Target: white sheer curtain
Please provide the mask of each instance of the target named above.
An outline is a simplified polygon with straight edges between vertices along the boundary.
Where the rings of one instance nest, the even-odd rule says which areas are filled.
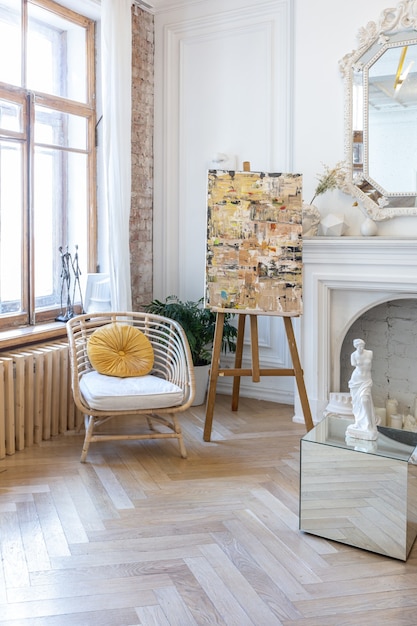
[[[104,200],[107,210],[109,234],[109,273],[110,277],[112,310],[130,311],[132,307],[129,243],[129,221],[131,201],[131,77],[132,45],[131,0],[101,0],[101,37],[103,153]]]

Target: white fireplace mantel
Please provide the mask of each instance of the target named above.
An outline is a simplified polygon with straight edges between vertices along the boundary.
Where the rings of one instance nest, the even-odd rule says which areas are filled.
[[[314,422],[320,421],[329,400],[329,393],[340,391],[340,351],[346,333],[354,321],[369,309],[381,303],[403,298],[417,298],[417,239],[403,239],[383,237],[314,237],[303,240],[303,315],[301,319],[301,356],[306,386]],[[296,396],[294,420],[299,421],[303,419],[299,401]]]

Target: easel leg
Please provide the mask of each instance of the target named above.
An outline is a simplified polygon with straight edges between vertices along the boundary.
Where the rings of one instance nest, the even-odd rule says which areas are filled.
[[[300,362],[296,343],[291,318],[289,317],[284,317],[284,323],[291,355],[298,391],[303,412],[306,429],[309,431],[314,427],[309,404],[304,381],[303,373]]]
[[[252,369],[242,369],[244,335],[246,315],[240,312],[239,316],[235,360],[235,368],[231,370],[220,369],[220,360],[225,316],[225,312],[216,312],[216,326],[213,345],[212,360],[206,406],[206,413],[203,437],[204,441],[210,441],[216,396],[217,380],[219,375],[226,375],[233,376],[232,411],[237,411],[239,402],[240,380],[242,375],[251,376],[254,382],[259,382],[261,375],[278,376],[295,376],[297,387],[303,412],[306,429],[309,431],[314,427],[304,381],[303,372],[300,362],[293,329],[291,317],[283,316],[284,324],[293,365],[293,369],[260,369],[257,319],[256,315],[250,315],[251,333]]]
[[[235,359],[235,369],[240,369],[242,365],[242,361],[244,340],[244,335],[246,316],[245,314],[239,314],[236,346]],[[239,402],[240,385],[241,377],[238,375],[234,377],[233,381],[232,398],[232,403],[231,407],[232,411],[237,411]]]
[[[257,315],[250,315],[251,347],[251,351],[252,365],[251,374],[253,382],[260,382],[259,342],[258,337]],[[245,321],[246,315],[244,314],[239,314],[238,330],[235,361],[235,369],[237,370],[241,369],[242,363]],[[241,379],[240,375],[234,376],[232,396],[232,411],[237,411],[239,402],[240,380]]]
[[[212,360],[206,406],[206,414],[203,439],[210,442],[216,394],[217,381],[220,367],[220,358],[223,335],[225,313],[221,312],[217,312],[216,317],[216,325],[213,345]]]
[[[258,333],[257,316],[255,315],[250,315],[251,335],[251,348],[252,370],[252,382],[260,382],[260,373],[259,350],[259,342]]]

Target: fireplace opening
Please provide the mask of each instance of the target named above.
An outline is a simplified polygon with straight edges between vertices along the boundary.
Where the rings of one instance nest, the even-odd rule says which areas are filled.
[[[398,401],[398,413],[404,415],[415,415],[415,410],[417,394],[417,298],[391,300],[370,308],[352,323],[346,334],[342,344],[340,356],[340,392],[349,392],[348,382],[353,369],[350,362],[350,355],[354,350],[353,341],[356,337],[365,340],[366,348],[373,351],[372,374],[373,385],[372,394],[375,407],[385,407],[387,399],[394,399]]]

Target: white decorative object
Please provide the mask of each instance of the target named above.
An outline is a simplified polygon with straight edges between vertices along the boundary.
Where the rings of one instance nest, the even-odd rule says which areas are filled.
[[[100,273],[88,273],[86,280],[86,285],[84,299],[84,311],[87,313],[93,313],[110,311],[112,307],[111,301],[110,278],[108,274]]]
[[[331,236],[335,237],[344,235],[348,228],[348,226],[344,218],[344,214],[329,214],[321,220],[321,226],[322,232],[324,236]]]
[[[365,349],[365,342],[361,339],[355,339],[353,342],[355,349],[351,356],[351,363],[354,368],[349,384],[352,400],[352,405],[355,422],[347,427],[346,432],[346,436],[366,440],[376,440],[378,435],[376,424],[376,420],[371,392],[372,385],[371,368],[373,356],[373,351]]]
[[[387,423],[386,418],[387,413],[386,412],[386,408],[380,407],[382,408],[376,408],[375,406],[375,413],[377,420],[377,424],[382,426],[386,426]]]
[[[378,228],[376,222],[369,217],[367,217],[361,225],[360,230],[362,236],[370,237],[371,236],[376,236],[378,232]]]
[[[347,435],[345,440],[347,445],[352,447],[356,451],[370,453],[374,453],[377,451],[378,445],[376,440],[370,440],[360,439]]]
[[[316,206],[309,204],[303,203],[302,208],[302,232],[303,236],[317,236],[321,217],[320,213]]]
[[[350,392],[331,392],[329,395],[329,402],[325,410],[324,415],[332,414],[336,414],[345,417],[353,417],[352,404],[352,400]]]
[[[404,417],[404,424],[403,426],[404,430],[410,431],[413,432],[417,432],[417,421],[416,417],[410,414],[408,414],[408,415]]]

